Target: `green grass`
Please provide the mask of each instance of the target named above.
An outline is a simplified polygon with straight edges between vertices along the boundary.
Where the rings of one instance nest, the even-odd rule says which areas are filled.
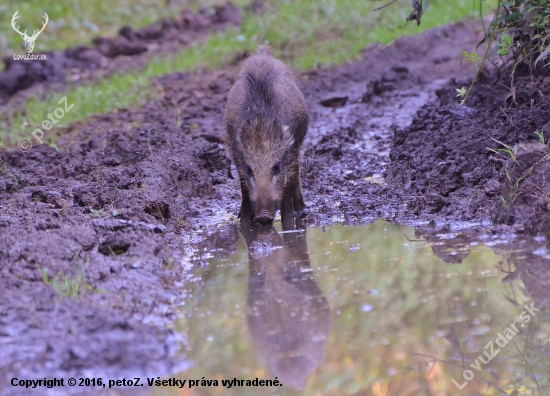
[[[56,294],[61,297],[72,298],[77,298],[89,291],[104,292],[94,288],[84,280],[82,274],[78,274],[75,276],[71,276],[58,273],[55,277],[51,278],[48,275],[47,269],[42,268],[40,269],[43,281],[45,284],[52,285]]]
[[[168,1],[150,0],[113,0],[109,1],[95,0],[80,1],[64,0],[29,0],[25,1],[15,0],[8,0],[0,3],[0,57],[11,56],[12,53],[25,54],[21,37],[11,28],[11,18],[15,12],[19,11],[18,23],[22,31],[28,29],[29,33],[42,26],[42,18],[45,12],[49,17],[48,25],[36,41],[35,53],[57,49],[63,49],[78,45],[88,45],[92,38],[98,36],[114,36],[122,26],[128,25],[134,28],[139,28],[166,18],[172,18],[184,8],[190,8],[196,10],[201,6],[207,7],[226,2],[222,0],[172,0]],[[236,4],[245,5],[248,0],[236,0]]]
[[[192,70],[203,67],[213,69],[228,63],[239,51],[256,49],[257,44],[269,44],[273,46],[275,54],[297,69],[307,69],[322,64],[338,64],[360,57],[360,50],[373,42],[388,43],[403,35],[419,33],[426,29],[475,15],[478,11],[472,0],[440,1],[433,0],[430,7],[425,13],[418,28],[415,23],[406,23],[405,19],[411,9],[409,1],[401,0],[381,11],[372,11],[382,3],[363,0],[296,0],[273,2],[263,15],[247,14],[241,28],[215,33],[207,39],[170,56],[163,55],[151,60],[148,66],[138,71],[124,71],[106,78],[98,83],[70,87],[66,93],[69,103],[74,103],[75,107],[56,127],[62,126],[85,118],[93,114],[100,114],[114,111],[119,108],[138,106],[159,95],[153,84],[154,78],[174,71]],[[0,124],[0,147],[13,144],[23,137],[28,137],[33,130],[40,125],[49,113],[59,106],[57,102],[65,94],[57,93],[48,98],[31,97],[25,105],[25,110],[10,114]],[[51,138],[56,134],[51,132],[45,134]]]
[[[458,0],[454,1],[432,0],[422,19],[422,24],[418,28],[415,23],[406,23],[406,18],[412,10],[410,1],[402,0],[380,11],[372,11],[387,2],[358,0],[333,0],[301,1],[282,1],[277,6],[276,12],[268,13],[265,17],[244,25],[242,34],[253,43],[269,43],[275,46],[280,56],[295,67],[305,69],[311,68],[321,64],[338,64],[360,57],[360,51],[366,46],[375,42],[388,43],[403,35],[416,34],[424,30],[475,15],[477,11],[472,0]]]

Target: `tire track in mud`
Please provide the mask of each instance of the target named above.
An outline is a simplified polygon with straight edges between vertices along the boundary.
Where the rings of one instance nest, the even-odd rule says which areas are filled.
[[[358,210],[354,201],[366,193],[370,195],[379,194],[384,181],[389,159],[394,129],[409,126],[417,110],[431,100],[435,99],[435,93],[447,80],[440,79],[430,82],[422,82],[404,68],[397,68],[398,72],[391,71],[370,82],[365,94],[365,83],[356,83],[349,86],[346,91],[349,96],[348,105],[340,109],[328,110],[314,104],[311,136],[305,144],[304,161],[306,165],[304,172],[305,188],[315,190],[319,182],[308,175],[315,172],[325,174],[325,180],[331,180],[315,194],[307,194],[312,221],[317,225],[328,223],[341,222],[348,224],[369,222],[380,217],[395,217],[395,210],[389,207],[376,208],[374,199]],[[378,92],[374,98],[370,95],[371,86],[378,86],[381,82],[388,87],[382,92]],[[310,160],[321,156],[327,157],[325,163]]]
[[[165,97],[136,110],[123,110],[68,127],[57,139],[58,151],[43,144],[27,153],[2,152],[3,164],[0,181],[0,287],[7,292],[0,303],[0,341],[8,345],[15,335],[23,339],[37,338],[34,347],[23,352],[13,345],[0,359],[0,371],[11,375],[24,372],[40,378],[44,373],[44,361],[49,361],[48,375],[57,370],[76,375],[92,370],[105,373],[169,373],[184,359],[175,352],[184,340],[173,331],[173,321],[186,295],[181,287],[188,281],[212,239],[228,237],[221,226],[235,221],[240,201],[238,182],[223,148],[223,112],[226,96],[238,73],[235,67],[213,73],[173,73],[158,80],[165,90]],[[472,23],[459,23],[402,39],[387,47],[371,46],[364,51],[363,60],[333,68],[323,68],[302,73],[300,81],[311,115],[311,126],[303,148],[302,167],[307,221],[311,224],[342,222],[348,224],[365,223],[377,217],[396,217],[401,205],[394,191],[383,183],[388,167],[394,129],[408,126],[419,107],[435,98],[436,90],[453,78],[465,78],[473,73],[471,66],[460,66],[460,50],[472,50],[479,38]],[[84,288],[79,299],[63,298],[44,282],[41,273],[84,279],[89,288],[107,291],[101,295]],[[129,355],[130,342],[120,343],[121,338],[140,342],[140,348]],[[102,344],[86,343],[93,338]],[[63,346],[54,342],[64,338]],[[23,302],[38,301],[34,306]],[[151,348],[159,352],[150,356]],[[70,329],[81,329],[76,335]]]

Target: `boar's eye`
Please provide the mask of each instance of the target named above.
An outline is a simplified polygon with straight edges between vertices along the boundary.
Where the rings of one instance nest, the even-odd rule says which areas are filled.
[[[247,177],[249,178],[253,178],[254,175],[251,167],[247,164],[244,165],[244,170]]]
[[[272,169],[273,175],[278,175],[282,173],[282,166],[281,162],[279,162],[275,164]]]

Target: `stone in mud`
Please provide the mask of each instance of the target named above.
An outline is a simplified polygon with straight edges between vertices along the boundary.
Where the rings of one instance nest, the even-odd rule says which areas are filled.
[[[108,256],[111,255],[113,256],[122,254],[126,252],[130,247],[131,243],[124,238],[124,235],[115,233],[108,236],[102,241],[100,243],[98,247],[98,251],[104,255]]]
[[[500,190],[501,188],[500,184],[498,180],[491,180],[487,182],[487,183],[484,187],[484,189],[485,193],[489,196],[493,196],[497,194]]]
[[[293,219],[295,210],[302,210],[305,206],[302,194],[298,159],[301,145],[307,131],[309,118],[304,96],[296,85],[292,73],[283,63],[271,56],[268,49],[261,47],[257,53],[246,60],[239,78],[229,93],[225,111],[228,149],[237,167],[241,186],[242,200],[240,215],[243,220],[255,220],[266,225],[273,221],[277,208],[280,208],[282,219]]]
[[[345,106],[348,101],[348,96],[331,96],[327,98],[322,100],[321,100],[320,104],[323,106],[331,108],[337,108]]]

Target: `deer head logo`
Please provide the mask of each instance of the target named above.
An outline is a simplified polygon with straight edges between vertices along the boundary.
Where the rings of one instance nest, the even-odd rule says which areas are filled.
[[[35,30],[31,37],[26,34],[27,30],[21,32],[16,24],[16,20],[19,16],[18,15],[18,10],[17,12],[13,15],[11,23],[13,28],[16,32],[20,34],[24,41],[24,45],[28,54],[32,53],[34,49],[34,45],[35,41],[39,35],[45,28],[49,20],[48,16],[45,12],[44,17],[43,27],[39,30]]]

